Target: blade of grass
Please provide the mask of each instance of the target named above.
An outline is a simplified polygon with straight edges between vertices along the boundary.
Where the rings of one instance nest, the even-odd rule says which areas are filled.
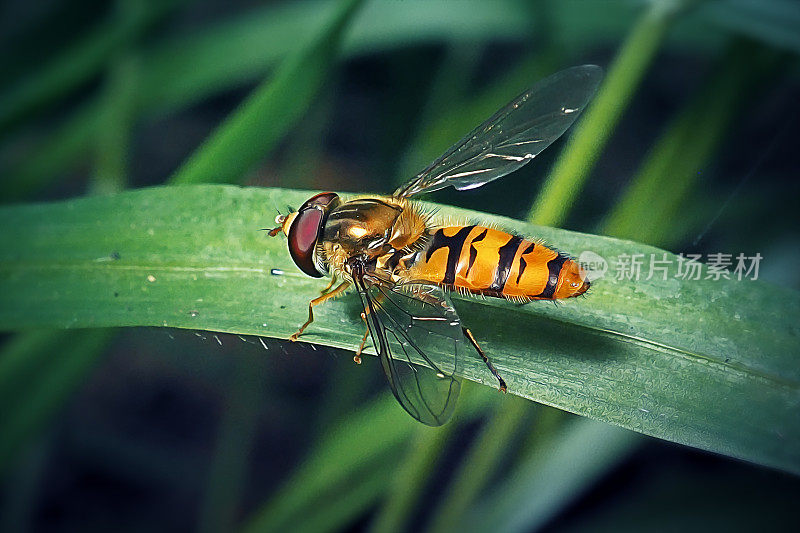
[[[371,403],[359,411],[346,418],[315,444],[299,467],[267,503],[249,517],[243,531],[250,533],[262,531],[275,531],[292,523],[294,518],[308,513],[316,499],[335,487],[339,487],[360,470],[370,465],[378,469],[378,464],[411,436],[415,427],[415,421],[398,410],[393,397],[384,395],[380,400]]]
[[[506,483],[491,494],[483,497],[478,504],[467,513],[460,522],[458,529],[464,531],[480,531],[495,530],[512,532],[535,531],[541,527],[569,502],[630,453],[641,441],[635,433],[584,418],[578,418],[566,426],[557,438],[557,445],[542,447],[507,478]]]
[[[244,528],[244,532],[274,531],[290,528],[301,521],[323,525],[335,515],[340,522],[353,518],[382,496],[388,485],[384,474],[394,472],[389,466],[395,464],[403,454],[403,448],[420,426],[400,408],[392,395],[387,394],[371,402],[333,426],[326,435],[316,441],[300,465],[267,502],[249,517]],[[480,393],[466,398],[459,409],[459,416],[466,420],[479,416],[488,406],[490,396]],[[356,495],[363,496],[364,486],[379,487],[364,501],[359,501]],[[325,529],[337,529],[332,525]],[[330,505],[335,500],[340,504]]]
[[[385,463],[373,465],[372,469],[361,477],[348,481],[345,486],[331,494],[313,506],[313,512],[303,513],[282,529],[307,533],[318,533],[348,531],[350,524],[364,514],[383,494],[386,488],[392,481],[392,469],[385,466],[393,463],[394,457],[389,456]],[[275,531],[271,529],[264,529],[260,531]]]
[[[726,0],[706,3],[699,9],[699,14],[715,25],[770,45],[790,51],[796,54],[800,53],[800,5],[796,2],[789,0]]]
[[[203,532],[233,531],[237,518],[244,483],[246,478],[248,461],[253,446],[258,423],[258,415],[265,396],[263,376],[266,370],[265,359],[261,353],[256,354],[247,350],[241,350],[233,356],[236,367],[230,378],[226,391],[225,407],[219,425],[214,455],[209,470],[205,493],[200,510],[198,531]]]
[[[104,23],[80,41],[52,59],[44,68],[21,80],[0,95],[0,132],[5,132],[35,111],[48,105],[64,94],[74,89],[98,72],[119,49],[132,41],[149,26],[172,10],[180,0],[160,1],[138,0],[127,0],[118,4],[120,8],[112,13],[109,21]]]
[[[231,182],[240,179],[266,152],[270,151],[306,110],[321,87],[334,63],[342,33],[363,0],[344,0],[337,5],[328,27],[281,66],[272,78],[263,83],[248,98],[206,141],[173,176],[172,181],[179,183],[208,182]]]
[[[439,428],[418,427],[410,445],[393,473],[382,504],[372,522],[369,530],[374,533],[389,533],[409,530],[408,521],[413,517],[413,510],[421,494],[431,477],[431,472],[447,443],[460,426],[460,416],[456,415],[446,426]],[[462,389],[462,394],[469,392]]]
[[[58,330],[35,330],[20,333],[5,342],[0,353],[0,412],[5,414],[7,409],[14,409],[15,398],[22,394],[27,387],[26,383],[45,368],[49,363],[51,355],[58,347],[66,342],[65,332]]]
[[[295,4],[263,7],[194,33],[159,42],[142,54],[138,114],[143,119],[177,111],[223,91],[240,86],[263,75],[296,47],[297,36],[315,35],[317,27],[323,27],[326,2],[305,2]],[[347,57],[367,53],[375,53],[416,44],[441,41],[452,42],[527,38],[530,28],[524,18],[518,16],[519,2],[512,0],[491,3],[477,2],[459,11],[456,17],[448,0],[422,2],[406,0],[402,5],[390,2],[372,2],[360,11],[343,43],[342,56]],[[6,201],[23,198],[76,167],[93,148],[95,121],[101,107],[97,101],[90,101],[54,128],[51,124],[34,139],[5,155],[1,198]],[[614,2],[592,10],[590,27],[575,24],[577,14],[592,8],[584,3],[556,5],[559,42],[568,42],[573,49],[581,49],[611,40],[626,28],[631,8],[627,2]],[[481,111],[477,116],[444,138],[449,143],[487,115]],[[707,36],[706,28],[700,23],[699,29],[679,41],[696,50],[698,36]],[[513,86],[517,90],[528,85],[532,78],[528,76]],[[485,113],[493,112],[499,103],[496,97]],[[460,113],[450,116],[461,125]]]
[[[133,127],[138,74],[140,67],[138,58],[132,54],[120,54],[120,58],[109,67],[102,110],[98,118],[95,160],[93,179],[90,185],[90,192],[97,194],[110,194],[125,189],[128,181],[128,157]]]
[[[699,175],[719,146],[735,117],[742,108],[741,103],[778,63],[778,56],[762,49],[754,48],[751,42],[737,41],[720,60],[716,72],[667,127],[625,192],[618,206],[605,223],[605,233],[619,238],[632,238],[657,245],[675,244],[680,236],[663,230],[677,214],[687,200],[687,196],[699,180]]]
[[[50,364],[24,392],[15,396],[14,403],[6,408],[3,423],[0,427],[0,473],[4,472],[22,444],[32,437],[52,418],[74,391],[83,381],[91,368],[95,365],[102,350],[113,336],[113,330],[87,330],[70,332],[50,337],[58,343],[50,346]],[[46,353],[40,345],[36,353]]]
[[[377,533],[386,533],[408,530],[408,521],[413,515],[413,509],[418,503],[418,499],[430,476],[430,472],[441,455],[442,448],[457,427],[457,423],[453,421],[443,428],[435,428],[417,429],[417,435],[404,460],[400,461],[400,468],[394,471],[389,482],[388,492],[378,514],[370,527],[370,531]]]
[[[528,220],[535,224],[555,226],[562,224],[574,200],[577,196],[619,119],[677,15],[692,0],[678,0],[669,2],[653,2],[646,9],[626,39],[608,71],[607,76],[581,120],[574,130],[528,215]]]
[[[498,406],[496,411],[474,441],[444,493],[445,497],[431,519],[427,531],[436,532],[452,531],[453,527],[476,500],[490,479],[495,473],[505,455],[503,452],[523,428],[521,422],[529,415],[536,406],[522,399],[512,397]]]
[[[677,277],[677,258],[665,251],[632,242],[530,225],[501,217],[492,217],[499,225],[526,235],[535,235],[566,251],[594,250],[609,262],[612,272],[622,257],[643,254],[670,263],[665,277],[630,279],[611,275],[594,284],[589,297],[552,305],[517,306],[498,300],[458,302],[459,312],[507,380],[512,393],[655,436],[794,471],[800,470],[800,433],[792,405],[797,401],[800,376],[794,360],[800,303],[799,294],[753,280],[688,280]],[[0,208],[0,223],[17,228],[13,236],[0,234],[0,329],[42,326],[99,327],[129,325],[158,325],[287,338],[304,319],[305,308],[323,284],[295,272],[282,239],[270,239],[257,230],[271,217],[269,205],[299,205],[311,192],[229,187],[216,185],[156,188],[44,205]],[[351,297],[322,306],[307,341],[353,350],[359,345],[364,328]],[[490,385],[492,378],[478,359],[465,361],[464,376]],[[485,214],[438,206],[441,215],[486,220]],[[290,274],[272,275],[273,267]],[[445,355],[432,353],[433,361]]]

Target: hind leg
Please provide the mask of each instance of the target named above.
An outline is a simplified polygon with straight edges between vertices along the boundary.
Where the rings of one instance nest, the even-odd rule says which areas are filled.
[[[368,338],[369,332],[368,326],[366,320],[366,313],[362,311],[361,317],[367,327],[359,347],[356,353],[353,358],[356,364],[361,364],[361,354],[365,346],[367,338]]]
[[[470,330],[468,328],[462,327],[464,334],[479,354],[493,375],[499,381],[499,390],[504,393],[507,392],[507,387],[505,382],[489,359],[485,354],[478,344]]]

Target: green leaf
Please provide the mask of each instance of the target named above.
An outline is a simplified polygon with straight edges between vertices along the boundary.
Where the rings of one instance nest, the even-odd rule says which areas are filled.
[[[195,31],[168,37],[143,50],[137,90],[137,113],[145,120],[180,110],[214,95],[262,78],[281,60],[297,48],[297,39],[311,38],[324,28],[330,2],[310,2],[268,5]],[[490,3],[472,1],[466,9],[453,10],[450,0],[407,0],[403,2],[369,2],[361,9],[343,38],[342,57],[377,53],[430,42],[460,43],[504,40],[519,41],[530,37],[531,21],[520,15],[525,4],[516,0],[500,0]],[[96,117],[101,113],[102,103],[94,99],[75,110],[56,126],[48,124],[38,137],[25,143],[26,149],[16,149],[5,155],[8,161],[1,161],[5,179],[2,183],[4,201],[23,198],[74,168],[92,148],[100,124]],[[552,5],[554,20],[541,23],[546,27],[550,24],[563,47],[581,54],[593,45],[613,46],[635,18],[637,6],[625,0],[597,4],[571,0]],[[720,35],[708,31],[705,19],[689,15],[683,19],[693,21],[691,32],[672,31],[673,43],[694,53],[709,48],[700,41]],[[464,123],[455,116],[456,135],[462,134],[475,124],[473,118]],[[515,84],[517,93],[530,82],[529,78]],[[498,104],[493,98],[488,109],[492,113]],[[47,73],[39,73],[37,79],[47,77]]]
[[[290,526],[300,517],[308,516],[308,509],[315,508],[320,498],[331,497],[333,492],[342,492],[341,488],[349,485],[348,481],[364,470],[376,473],[387,470],[377,465],[391,463],[386,457],[398,453],[400,444],[409,438],[415,427],[414,420],[395,416],[397,407],[393,398],[385,396],[379,400],[370,402],[335,425],[324,435],[317,439],[302,463],[282,485],[274,497],[249,517],[243,530],[248,533],[260,531],[277,531]]]
[[[331,424],[324,434],[312,440],[312,445],[299,465],[269,500],[249,517],[243,530],[247,533],[262,531],[279,531],[287,529],[307,531],[298,527],[298,523],[328,524],[328,530],[337,530],[337,520],[345,521],[356,517],[387,491],[388,486],[386,474],[393,476],[395,471],[385,466],[395,464],[414,433],[436,434],[442,428],[430,428],[417,423],[401,409],[392,395],[387,391],[384,395],[366,402],[359,408]],[[463,399],[458,414],[461,420],[471,422],[485,411],[489,397],[497,397],[493,391],[489,394],[477,392]],[[363,496],[364,484],[374,488],[367,497]]]
[[[702,170],[706,168],[727,133],[737,113],[741,112],[744,99],[755,87],[770,79],[770,75],[781,62],[778,55],[746,41],[735,40],[719,60],[714,72],[704,85],[671,121],[650,151],[637,174],[631,179],[630,184],[604,225],[604,233],[623,238],[631,238],[658,245],[680,242],[686,237],[682,231],[675,231],[674,219],[686,211],[686,205],[691,192],[698,184]]]
[[[740,34],[767,44],[793,52],[800,53],[800,6],[797,2],[789,0],[717,0],[704,3],[699,10],[702,17],[708,20],[711,24]]]
[[[143,104],[147,109],[172,110],[177,106],[183,107],[216,93],[260,77],[279,60],[296,49],[298,38],[322,33],[331,2],[307,1],[294,3],[272,4],[252,9],[243,14],[191,33],[166,40],[153,46],[149,52],[142,96]],[[464,9],[454,10],[448,0],[407,0],[400,4],[389,2],[369,2],[360,9],[351,26],[343,37],[342,54],[347,57],[378,53],[422,43],[449,41],[474,42],[488,39],[519,40],[528,37],[528,25],[524,17],[519,16],[520,2],[516,0],[503,0],[490,4],[473,0]]]
[[[15,338],[10,350],[3,350],[1,382],[3,383],[2,398],[7,400],[0,409],[3,423],[0,427],[0,473],[4,473],[26,442],[37,434],[41,429],[63,406],[65,402],[83,382],[103,352],[102,348],[108,344],[113,335],[113,330],[81,330],[61,332],[37,332]],[[7,378],[13,378],[19,381],[9,384]],[[49,356],[49,360],[45,363],[44,356]]]
[[[588,419],[578,419],[571,422],[555,436],[549,446],[543,447],[530,456],[498,488],[489,491],[462,519],[461,531],[478,531],[495,530],[509,532],[537,531],[571,502],[578,498],[588,487],[622,461],[642,440],[633,433]]]
[[[321,87],[334,63],[342,33],[363,0],[343,0],[337,4],[335,12],[326,28],[281,65],[274,77],[263,82],[248,98],[206,141],[173,176],[173,181],[179,183],[218,182],[229,182],[240,181],[243,174],[276,145],[285,133],[303,114]]]
[[[608,140],[676,17],[693,0],[677,0],[673,2],[654,2],[647,6],[618,51],[600,88],[572,134],[529,213],[528,220],[545,225],[557,225],[562,224]]]
[[[453,436],[460,427],[460,417],[441,428],[432,429],[425,427],[417,428],[416,435],[406,448],[403,459],[397,462],[397,466],[387,484],[387,493],[370,526],[369,533],[390,533],[409,529],[409,521],[413,516],[414,509],[421,503],[421,495],[431,480],[431,475],[447,444],[453,440]]]
[[[522,306],[496,299],[457,301],[460,316],[471,328],[506,379],[512,393],[639,432],[800,473],[800,425],[796,416],[800,398],[800,367],[796,364],[800,298],[796,292],[753,280],[685,280],[675,277],[677,258],[661,250],[632,242],[541,227],[493,216],[495,223],[526,235],[540,238],[574,255],[590,249],[610,264],[608,275],[594,284],[587,297],[558,303],[535,302]],[[269,238],[258,229],[271,225],[275,206],[298,205],[311,194],[306,191],[209,186],[172,186],[51,204],[0,208],[0,224],[12,230],[0,236],[0,329],[35,327],[169,326],[286,338],[305,320],[308,302],[325,282],[304,277],[295,270],[282,238]],[[363,333],[357,299],[350,296],[320,307],[313,325],[302,340],[355,350]],[[613,266],[622,254],[641,254],[672,262],[666,278],[615,279]],[[464,362],[465,377],[493,385],[492,377],[478,357]],[[488,219],[488,215],[440,206],[441,214],[470,219]],[[282,269],[286,275],[274,275],[271,269]]]
[[[481,492],[506,457],[504,453],[515,440],[520,432],[527,430],[526,418],[537,406],[521,399],[512,397],[512,401],[508,401],[498,408],[494,414],[483,427],[477,437],[470,444],[444,495],[441,503],[432,515],[427,531],[434,533],[450,531],[466,512],[482,499]]]
[[[104,89],[104,106],[97,120],[104,125],[98,130],[97,145],[95,152],[95,165],[90,190],[96,194],[113,193],[124,189],[128,181],[128,168],[130,147],[134,116],[133,110],[140,66],[139,58],[134,53],[120,54],[119,59],[109,67]]]
[[[63,50],[58,50],[42,68],[18,81],[0,94],[0,131],[4,131],[33,112],[78,86],[100,70],[109,59],[119,50],[132,41],[148,27],[171,11],[180,2],[170,1],[133,0],[119,3],[107,22],[87,34],[84,38]]]
[[[268,405],[267,384],[264,379],[267,372],[267,359],[260,353],[252,351],[232,352],[235,367],[228,378],[225,389],[224,408],[221,412],[214,454],[209,468],[203,502],[200,508],[197,530],[201,533],[225,531],[232,531],[236,522],[251,457],[256,441],[259,418],[264,405]]]

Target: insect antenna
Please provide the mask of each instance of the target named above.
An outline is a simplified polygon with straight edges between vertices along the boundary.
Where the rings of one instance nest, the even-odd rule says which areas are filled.
[[[273,208],[274,208],[278,216],[282,214],[274,199],[272,199]]]

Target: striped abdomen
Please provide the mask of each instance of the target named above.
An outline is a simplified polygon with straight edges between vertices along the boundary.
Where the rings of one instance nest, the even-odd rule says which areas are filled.
[[[418,259],[408,273],[412,279],[423,280],[447,287],[464,290],[476,294],[520,300],[539,299],[559,299],[583,294],[590,286],[585,274],[576,263],[558,252],[542,244],[532,242],[496,229],[476,225],[447,227],[435,230],[426,248],[419,254]]]

